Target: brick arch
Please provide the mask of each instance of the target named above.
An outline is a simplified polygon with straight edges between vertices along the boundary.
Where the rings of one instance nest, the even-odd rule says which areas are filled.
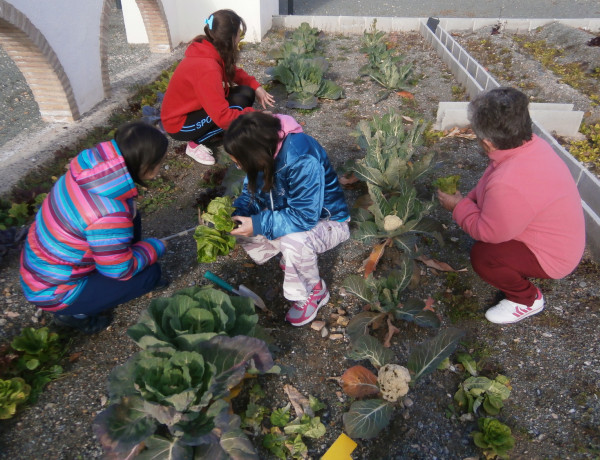
[[[151,52],[156,53],[167,53],[173,50],[168,25],[161,0],[135,0],[140,11],[148,37],[149,44]]]
[[[78,109],[70,82],[56,54],[41,32],[33,25],[27,17],[13,6],[4,1],[0,0],[0,44],[22,73],[28,84],[39,107],[41,117],[44,121],[53,122],[71,122],[80,118],[80,114]]]

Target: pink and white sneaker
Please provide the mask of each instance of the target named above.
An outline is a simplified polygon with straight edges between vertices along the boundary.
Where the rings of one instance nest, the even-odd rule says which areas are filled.
[[[498,324],[506,324],[515,323],[540,312],[544,309],[544,298],[539,288],[538,290],[537,296],[532,306],[528,306],[505,299],[500,302],[486,311],[485,316],[490,322]]]
[[[215,164],[215,159],[212,152],[210,148],[202,144],[196,144],[188,142],[186,149],[186,154],[196,161],[202,164],[207,165],[211,165]]]
[[[303,301],[298,301],[294,303],[286,315],[286,320],[294,326],[302,326],[311,322],[314,320],[320,308],[328,302],[330,295],[323,279],[315,286],[307,300]]]

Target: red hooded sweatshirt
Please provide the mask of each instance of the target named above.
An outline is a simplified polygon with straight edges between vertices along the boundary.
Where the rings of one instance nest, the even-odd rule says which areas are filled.
[[[204,109],[219,128],[227,129],[232,121],[244,113],[255,111],[250,107],[243,110],[230,109],[226,97],[229,92],[229,87],[225,84],[226,78],[224,63],[215,47],[207,39],[200,42],[194,42],[187,48],[184,58],[175,70],[170,81],[162,103],[161,114],[162,123],[167,132],[173,134],[178,133],[183,126],[187,115],[191,112]],[[236,68],[234,83],[251,87],[255,91],[260,85],[254,77],[250,76],[242,69]]]
[[[533,134],[532,140],[515,149],[497,150],[489,153],[490,163],[476,187],[458,203],[453,212],[453,219],[475,240],[491,243],[498,243],[514,240],[522,242],[533,252],[542,268],[551,278],[559,279],[573,271],[581,259],[585,245],[585,225],[581,199],[576,185],[566,165],[547,142]]]

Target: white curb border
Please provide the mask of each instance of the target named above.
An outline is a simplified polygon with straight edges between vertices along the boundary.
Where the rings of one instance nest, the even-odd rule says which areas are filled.
[[[434,34],[427,26],[427,18],[366,17],[340,16],[273,16],[273,27],[288,28],[296,28],[306,21],[310,26],[331,33],[361,34],[372,26],[373,20],[377,20],[377,30],[388,32],[395,31],[403,32],[418,31],[424,36],[425,40],[433,46],[442,60],[448,65],[458,82],[464,86],[471,98],[486,90],[498,87],[499,83],[451,37],[447,30],[472,30],[499,25],[505,30],[520,32],[527,32],[541,26],[555,22],[594,32],[600,32],[600,18],[562,19],[446,18],[440,18]],[[572,156],[542,127],[534,121],[534,132],[546,140],[566,163],[576,182],[581,196],[585,216],[587,244],[595,261],[600,261],[600,181]]]

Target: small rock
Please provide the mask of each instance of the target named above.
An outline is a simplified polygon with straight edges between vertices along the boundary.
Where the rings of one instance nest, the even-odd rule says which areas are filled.
[[[405,397],[403,401],[404,406],[408,408],[409,407],[411,407],[414,403],[411,398],[407,397]]]
[[[320,332],[321,332],[321,336],[322,338],[326,338],[328,336],[329,332],[327,328],[328,327],[323,327]]]
[[[331,334],[329,338],[331,339],[329,340],[340,340],[344,338],[343,334]]]
[[[347,314],[346,310],[345,310],[342,308],[337,308],[337,313],[342,316]]]
[[[552,334],[547,332],[546,332],[542,334],[544,337],[552,337]]]
[[[410,414],[408,410],[407,409],[402,412],[402,417],[406,420],[408,420],[410,416]]]
[[[585,281],[581,281],[579,284],[579,286],[583,288],[587,287],[587,283]]]
[[[347,326],[349,322],[350,321],[348,317],[344,316],[341,316],[337,318],[336,324],[337,324],[343,327],[347,327]]]
[[[337,319],[340,315],[336,313],[332,313],[331,315],[330,313],[330,319],[334,321],[337,320]]]
[[[313,321],[311,324],[311,329],[318,331],[320,331],[325,327],[326,323],[323,321]]]
[[[459,417],[460,421],[465,422],[470,421],[474,421],[474,414],[472,413],[465,413],[467,414],[463,414]]]
[[[37,309],[35,313],[35,317],[40,318],[43,314],[43,310],[41,309]]]
[[[539,441],[541,441],[545,439],[546,437],[546,435],[544,434],[539,434],[541,435],[537,436],[536,440]]]
[[[560,417],[556,414],[552,413],[551,416],[551,417],[556,420]]]

